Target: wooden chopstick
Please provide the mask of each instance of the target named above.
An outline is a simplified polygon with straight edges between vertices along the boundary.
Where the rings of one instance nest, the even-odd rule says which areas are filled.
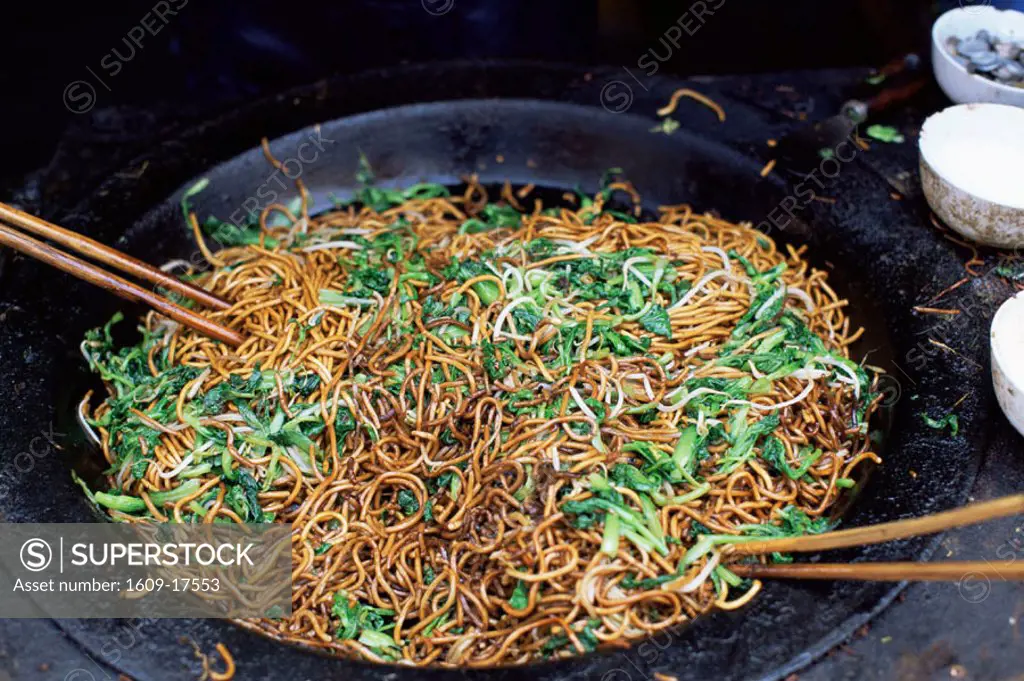
[[[179,306],[149,290],[105,271],[97,266],[65,253],[48,244],[37,240],[0,223],[0,244],[10,247],[33,258],[114,293],[132,302],[142,302],[162,314],[176,321],[193,328],[210,337],[236,347],[244,341],[244,337],[239,333],[218,324],[186,308]]]
[[[7,204],[0,202],[0,219],[32,233],[60,244],[68,248],[135,277],[152,283],[179,294],[212,309],[223,310],[230,308],[230,303],[202,289],[185,282],[150,265],[82,235],[21,211]]]
[[[955,510],[938,513],[923,517],[813,535],[748,542],[730,545],[723,552],[732,555],[758,555],[776,552],[786,553],[818,551],[883,543],[888,541],[936,533],[953,528],[1024,513],[1024,494],[1017,494],[990,501],[973,504]]]
[[[732,564],[727,566],[729,570],[742,577],[762,579],[775,578],[790,579],[873,581],[960,581],[970,577],[984,577],[991,580],[1013,581],[1024,580],[1024,563],[976,561],[924,563],[916,562],[836,563],[823,564],[805,563],[761,565]]]

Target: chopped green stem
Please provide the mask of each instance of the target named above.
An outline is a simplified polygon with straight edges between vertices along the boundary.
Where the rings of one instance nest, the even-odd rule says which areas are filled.
[[[617,555],[619,548],[619,541],[621,520],[616,514],[610,514],[605,517],[604,532],[601,547],[601,551],[607,555],[613,557]]]
[[[112,494],[104,492],[96,492],[91,496],[96,503],[111,509],[127,513],[137,513],[147,510],[147,505],[142,498],[133,496]],[[167,503],[174,503],[197,492],[201,486],[200,480],[189,480],[176,488],[163,492],[155,492],[150,495],[150,500],[154,506],[159,507]]]

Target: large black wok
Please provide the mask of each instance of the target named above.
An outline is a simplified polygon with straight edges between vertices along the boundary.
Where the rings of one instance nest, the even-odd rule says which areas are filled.
[[[397,185],[426,180],[457,184],[460,177],[476,171],[485,183],[535,183],[540,187],[594,190],[604,169],[621,166],[651,205],[684,201],[731,219],[762,223],[793,190],[777,177],[760,178],[761,163],[735,150],[761,134],[762,114],[721,96],[731,118],[723,127],[700,109],[687,108],[680,116],[685,127],[671,136],[651,134],[649,113],[678,83],[659,80],[631,87],[629,111],[611,113],[601,102],[620,108],[606,86],[623,75],[595,73],[588,80],[572,69],[513,66],[459,67],[382,74],[322,84],[228,114],[146,153],[147,171],[113,176],[77,206],[50,216],[155,263],[195,253],[178,206],[181,190],[205,175],[211,186],[198,197],[198,213],[228,218],[274,179],[257,146],[260,135],[280,136],[271,145],[278,159],[302,158],[293,166],[323,207],[328,193],[343,195],[354,187],[358,152],[369,157],[382,184]],[[337,659],[275,643],[218,621],[194,622],[169,620],[147,623],[143,641],[109,656],[111,637],[123,629],[115,620],[60,620],[56,625],[94,659],[139,680],[182,678],[182,661],[192,653],[178,641],[186,631],[205,651],[224,641],[239,663],[238,679],[351,679],[389,673],[398,678],[561,679],[638,679],[660,671],[682,679],[779,679],[806,665],[844,639],[895,598],[899,588],[884,583],[769,583],[754,604],[738,612],[712,614],[690,627],[643,642],[626,651],[602,652],[568,661],[486,671],[402,670]],[[988,403],[972,396],[961,408],[967,432],[954,442],[925,427],[917,414],[925,406],[950,403],[968,391],[984,396],[983,374],[962,374],[936,354],[922,367],[906,366],[925,336],[927,322],[910,314],[920,286],[953,277],[962,267],[948,246],[881,189],[878,200],[867,204],[809,202],[776,238],[810,243],[812,262],[833,269],[834,286],[855,302],[850,315],[871,330],[856,350],[896,373],[885,389],[891,424],[884,446],[885,465],[874,471],[843,519],[847,527],[938,511],[962,503],[974,475],[983,434],[969,424],[986,422]],[[120,304],[114,299],[29,261],[8,262],[0,288],[6,306],[0,334],[0,438],[0,518],[9,522],[76,522],[95,518],[68,471],[89,453],[75,434],[73,406],[85,384],[77,346],[85,330],[104,321]],[[915,560],[928,558],[937,541],[925,538],[829,556],[841,560]],[[15,458],[52,423],[65,434],[63,454],[35,458],[29,472],[13,471]],[[858,159],[844,165],[827,193],[842,197],[845,187],[868,181]],[[967,328],[964,344],[982,343],[984,330]],[[893,363],[912,373],[914,384]]]

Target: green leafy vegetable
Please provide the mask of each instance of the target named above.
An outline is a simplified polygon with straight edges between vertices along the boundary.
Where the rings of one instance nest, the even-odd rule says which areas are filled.
[[[408,516],[415,514],[419,509],[419,503],[414,493],[407,489],[401,489],[398,493],[397,498],[399,506],[403,514]]]
[[[1019,262],[1003,262],[994,269],[997,275],[1015,282],[1024,281],[1024,261]]]
[[[337,639],[344,640],[355,639],[365,632],[371,632],[381,635],[395,626],[393,621],[394,611],[390,609],[379,608],[365,605],[356,600],[351,600],[347,592],[342,590],[335,593],[331,611],[333,616],[339,620],[339,624],[335,634]],[[378,647],[382,645],[375,636],[378,642],[373,644],[366,644],[372,647]],[[386,636],[392,642],[383,646],[396,646],[393,639]]]
[[[875,124],[868,127],[866,131],[867,136],[878,141],[886,143],[895,143],[897,144],[905,142],[905,137],[894,127]]]
[[[529,588],[526,583],[519,580],[509,600],[509,603],[512,608],[516,610],[524,610],[529,605]]]
[[[228,491],[225,496],[225,501],[243,521],[251,523],[264,522],[264,513],[258,501],[259,484],[248,471],[243,469],[238,471],[235,476],[237,482],[229,486]]]
[[[786,453],[783,443],[777,437],[768,437],[762,451],[762,457],[779,472],[794,480],[800,480],[824,453],[820,448],[803,447],[799,452],[797,463],[795,467],[790,464],[786,457]]]
[[[581,631],[573,631],[586,652],[591,652],[597,649],[600,641],[593,632],[601,626],[601,620],[591,619],[585,624]],[[542,654],[549,655],[561,649],[573,646],[569,636],[562,634],[551,636],[541,647]]]
[[[658,305],[653,305],[645,315],[640,318],[640,323],[647,331],[672,339],[672,332],[669,317],[665,308]]]
[[[489,377],[493,380],[499,380],[506,376],[509,370],[512,366],[512,359],[515,355],[515,351],[514,346],[507,342],[492,343],[486,339],[482,341],[481,347],[483,356],[483,365]]]
[[[446,611],[440,615],[435,617],[428,626],[424,628],[422,634],[425,637],[430,637],[435,629],[447,623],[450,618],[450,611]]]
[[[209,179],[204,177],[199,180],[183,192],[181,203],[184,218],[186,223],[188,222],[188,216],[191,211],[189,199],[205,190],[209,185]]]
[[[680,124],[677,120],[670,117],[666,117],[661,120],[659,124],[650,129],[651,132],[658,132],[670,135],[680,127]]]
[[[275,248],[279,242],[274,238],[263,234],[256,216],[251,216],[246,222],[236,223],[221,220],[210,215],[201,224],[202,230],[223,246],[234,247],[260,244],[262,235],[264,245],[269,248]]]
[[[96,503],[107,508],[125,513],[138,513],[147,511],[148,508],[143,498],[110,492],[91,492],[79,479],[79,483],[86,492],[88,497]],[[187,480],[176,488],[163,492],[155,492],[149,495],[150,501],[158,508],[166,504],[172,504],[197,493],[201,486],[199,480]]]
[[[925,424],[929,427],[936,430],[944,430],[948,429],[951,436],[956,437],[959,433],[960,426],[959,421],[959,417],[953,413],[949,413],[938,419],[930,417],[928,414],[922,412],[921,417]]]

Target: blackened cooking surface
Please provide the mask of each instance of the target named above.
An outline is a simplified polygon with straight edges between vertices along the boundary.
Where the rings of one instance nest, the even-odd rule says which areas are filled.
[[[382,180],[402,184],[421,179],[454,183],[462,173],[478,171],[483,181],[536,182],[542,186],[593,189],[602,171],[610,166],[622,166],[650,203],[689,201],[701,209],[716,209],[727,219],[760,222],[786,194],[785,187],[758,178],[759,165],[718,144],[680,133],[669,137],[650,135],[648,120],[591,109],[533,102],[464,101],[385,111],[323,125],[323,156],[303,169],[303,179],[319,196],[353,186],[358,148],[371,158]],[[736,613],[717,613],[674,635],[665,634],[625,652],[607,653],[540,666],[469,673],[482,678],[632,678],[660,671],[680,678],[778,679],[823,653],[891,599],[895,592],[889,585],[772,583],[752,605]],[[810,237],[813,261],[839,264],[836,283],[842,293],[874,302],[850,311],[854,319],[894,339],[891,353],[900,358],[921,339],[926,325],[909,314],[917,286],[943,272],[959,271],[960,265],[928,230],[898,231],[862,220],[844,220],[834,224],[816,219]],[[976,429],[954,443],[923,427],[911,400],[900,400],[885,461],[845,520],[851,526],[925,513],[960,504],[974,474]],[[46,306],[47,314],[26,317],[13,340],[0,340],[0,368],[14,384],[36,382],[46,395],[57,395],[82,331],[104,320],[116,305],[84,288],[30,265],[16,279],[25,305]],[[242,666],[238,678],[339,678],[383,671],[367,664],[329,659],[264,640],[217,621],[196,626],[169,620],[148,624],[145,643],[124,651],[116,667],[139,680],[171,678],[185,650],[176,641],[186,630],[207,651],[218,641],[226,643]],[[42,459],[0,500],[6,521],[51,521],[88,519],[89,510],[67,474],[67,462],[55,456]],[[255,149],[212,170],[198,211],[227,217],[269,179],[271,171]],[[154,262],[194,252],[182,225],[176,197],[170,198],[130,229],[123,247]],[[951,402],[968,390],[980,391],[979,376],[958,376],[936,361],[936,369],[913,389],[923,395],[953,395]],[[928,555],[935,542],[920,539],[839,555],[837,559],[910,560]],[[116,623],[99,621],[61,622],[66,632],[99,659]],[[31,430],[37,423],[18,423],[24,407],[9,393],[0,421],[4,429]],[[290,158],[312,131],[306,130],[280,140],[273,146],[279,158]],[[459,672],[388,669],[420,678],[454,678]],[[0,444],[6,462],[24,448],[17,437]],[[118,212],[95,212],[88,220],[117,220]],[[870,340],[885,349],[883,334]],[[67,403],[57,407],[64,416],[71,412]]]

